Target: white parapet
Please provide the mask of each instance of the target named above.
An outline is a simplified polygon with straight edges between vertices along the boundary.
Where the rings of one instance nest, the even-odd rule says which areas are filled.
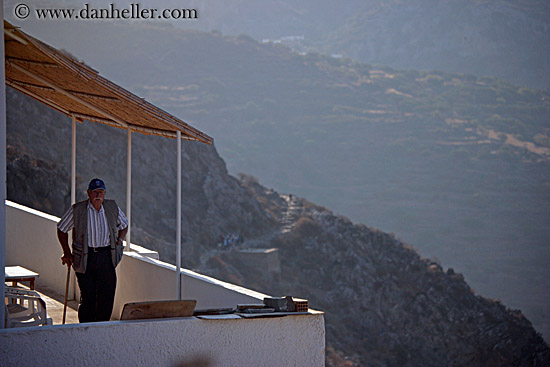
[[[205,320],[192,317],[186,318],[144,321],[117,321],[98,323],[66,325],[0,330],[0,344],[2,348],[0,355],[0,365],[5,366],[149,366],[198,366],[219,367],[250,366],[297,366],[324,367],[325,332],[323,314],[318,314],[255,319],[227,319]]]

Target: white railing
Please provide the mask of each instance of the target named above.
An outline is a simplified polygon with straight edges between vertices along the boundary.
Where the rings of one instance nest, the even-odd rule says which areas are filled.
[[[115,321],[91,324],[60,325],[0,330],[0,366],[65,365],[169,366],[184,365],[227,366],[324,366],[325,331],[323,313],[313,311],[312,314],[258,319],[241,319],[231,315],[212,320],[205,320],[194,317],[148,321]],[[60,219],[11,202],[6,202],[6,265],[22,265],[40,274],[39,282],[63,294],[65,289],[66,269],[60,262],[61,250],[56,237],[56,223]],[[113,315],[117,319],[124,304],[129,302],[176,299],[176,266],[143,255],[139,251],[126,254],[117,269],[117,290]],[[242,303],[259,303],[265,298],[263,294],[182,269],[181,273],[182,299],[197,299],[197,308],[227,308]]]

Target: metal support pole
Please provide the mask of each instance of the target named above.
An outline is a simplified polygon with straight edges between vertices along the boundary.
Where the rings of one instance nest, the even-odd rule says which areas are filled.
[[[177,299],[181,301],[181,209],[181,182],[182,184],[181,175],[181,132],[177,130],[177,220],[176,243],[177,248],[176,261],[177,285]]]
[[[132,144],[132,133],[131,129],[127,129],[127,134],[127,193],[126,192],[127,199],[126,214],[128,221],[128,231],[126,237],[126,252],[131,251],[130,245],[131,243],[131,197],[132,175],[132,154],[131,150]]]
[[[76,119],[74,115],[72,117],[72,145],[71,168],[71,205],[76,204]]]
[[[76,136],[76,117],[72,114],[72,127],[71,150],[71,205],[74,205],[76,202],[76,143],[77,145]],[[76,275],[70,271],[70,268],[68,268],[68,272],[72,281],[70,283],[70,291],[71,299],[77,299],[76,279]],[[72,238],[72,229],[69,234],[69,238]]]
[[[6,189],[7,185],[6,178],[6,110],[5,77],[5,72],[4,41],[2,40],[0,47],[0,59],[2,63],[2,67],[0,67],[0,202],[0,275],[0,295],[2,300],[4,300],[5,294],[5,256],[6,234],[6,206],[5,202],[7,193]],[[5,308],[2,304],[0,308],[0,329],[4,329]],[[0,0],[0,19],[3,19],[3,1]],[[3,21],[0,25],[0,34],[4,34]]]

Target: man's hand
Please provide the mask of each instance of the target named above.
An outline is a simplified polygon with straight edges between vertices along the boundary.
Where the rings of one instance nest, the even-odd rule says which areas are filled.
[[[64,254],[61,258],[62,264],[64,265],[66,264],[70,267],[73,263],[73,258],[72,254],[68,253],[70,254]]]
[[[68,234],[63,232],[58,228],[57,231],[57,236],[60,243],[63,251],[63,255],[61,259],[63,265],[68,264],[66,265],[70,267],[73,263],[73,256],[69,247],[68,242]]]

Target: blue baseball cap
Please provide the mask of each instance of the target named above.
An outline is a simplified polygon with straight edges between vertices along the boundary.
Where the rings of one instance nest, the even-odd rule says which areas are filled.
[[[88,187],[88,190],[94,191],[95,190],[101,189],[106,190],[106,187],[104,183],[101,179],[97,178],[95,178],[91,180]]]

